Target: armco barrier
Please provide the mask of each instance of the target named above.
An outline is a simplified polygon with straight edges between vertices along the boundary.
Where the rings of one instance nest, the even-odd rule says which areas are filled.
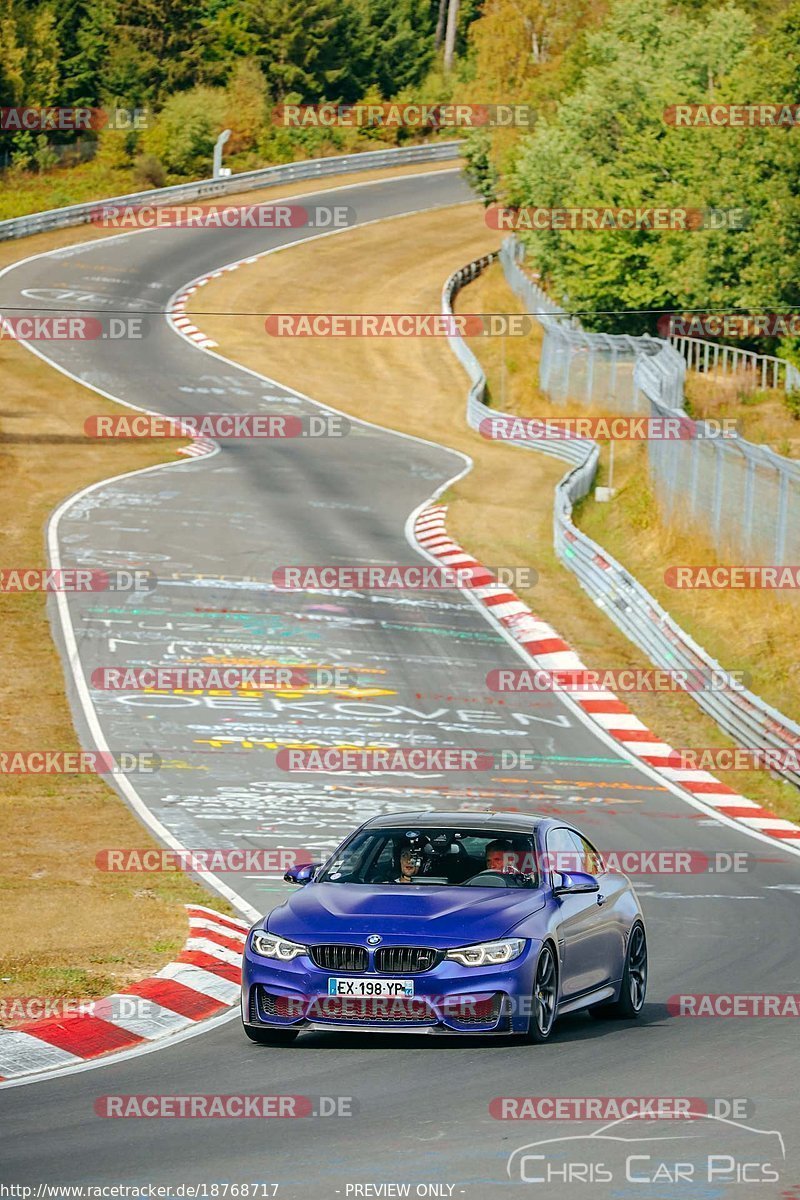
[[[22,237],[48,230],[86,224],[101,205],[132,205],[143,204],[160,205],[238,193],[281,183],[386,167],[455,159],[460,155],[462,142],[456,140],[392,149],[386,149],[341,156],[333,156],[274,166],[220,178],[195,181],[164,188],[117,196],[0,221],[0,241]]]
[[[723,668],[678,625],[643,586],[615,559],[574,525],[572,518],[573,505],[589,493],[596,474],[599,450],[595,442],[582,439],[528,441],[516,438],[513,443],[523,449],[542,451],[570,462],[570,469],[556,486],[554,513],[554,544],[559,559],[575,574],[584,590],[634,644],[658,667],[673,670],[699,668],[725,673]],[[761,749],[796,750],[800,749],[800,726],[748,690],[732,686],[730,690],[694,691],[687,693],[741,746]],[[486,378],[477,358],[458,335],[451,335],[449,342],[471,379],[467,408],[468,424],[476,430],[483,419],[504,415],[485,404]],[[498,255],[489,255],[468,264],[448,278],[442,292],[442,312],[451,315],[453,298],[464,285],[479,275]],[[795,785],[800,785],[800,773],[787,766],[776,773]],[[541,322],[563,320],[532,305],[532,310]],[[677,353],[669,345],[649,338],[657,353],[661,345],[673,355]],[[653,362],[649,351],[644,362]]]

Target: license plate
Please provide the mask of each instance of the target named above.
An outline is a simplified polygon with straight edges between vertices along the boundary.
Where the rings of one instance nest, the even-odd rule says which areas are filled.
[[[414,982],[409,980],[328,978],[328,996],[379,997],[408,997],[414,995]]]

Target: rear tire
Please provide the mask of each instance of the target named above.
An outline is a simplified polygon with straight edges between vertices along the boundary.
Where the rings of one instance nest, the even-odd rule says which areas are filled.
[[[277,1047],[291,1044],[296,1038],[299,1031],[290,1029],[272,1029],[243,1025],[244,1033],[251,1041],[261,1045]]]
[[[558,988],[558,976],[554,951],[551,943],[545,943],[542,947],[536,965],[532,995],[532,1006],[527,1033],[524,1040],[530,1043],[541,1044],[550,1039],[555,1024]]]
[[[644,927],[638,920],[631,930],[618,1000],[610,1004],[602,1005],[590,1009],[591,1015],[603,1019],[636,1019],[641,1013],[645,1000],[648,972],[647,942]]]

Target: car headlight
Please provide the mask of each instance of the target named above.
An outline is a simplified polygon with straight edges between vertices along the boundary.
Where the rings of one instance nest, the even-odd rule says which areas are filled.
[[[251,948],[256,955],[285,962],[290,961],[299,956],[307,953],[307,947],[262,930],[255,930],[251,936]]]
[[[446,959],[455,961],[465,966],[474,966],[499,965],[513,960],[522,953],[525,945],[524,939],[509,939],[505,940],[478,944],[448,950],[445,955]]]

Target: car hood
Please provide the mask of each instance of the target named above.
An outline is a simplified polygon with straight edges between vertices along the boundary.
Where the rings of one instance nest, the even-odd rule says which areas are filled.
[[[305,886],[266,918],[269,930],[294,941],[312,944],[326,938],[344,942],[378,934],[390,941],[444,947],[461,945],[501,937],[531,914],[544,906],[544,894],[541,890],[400,885],[375,887],[341,883],[312,883]]]

